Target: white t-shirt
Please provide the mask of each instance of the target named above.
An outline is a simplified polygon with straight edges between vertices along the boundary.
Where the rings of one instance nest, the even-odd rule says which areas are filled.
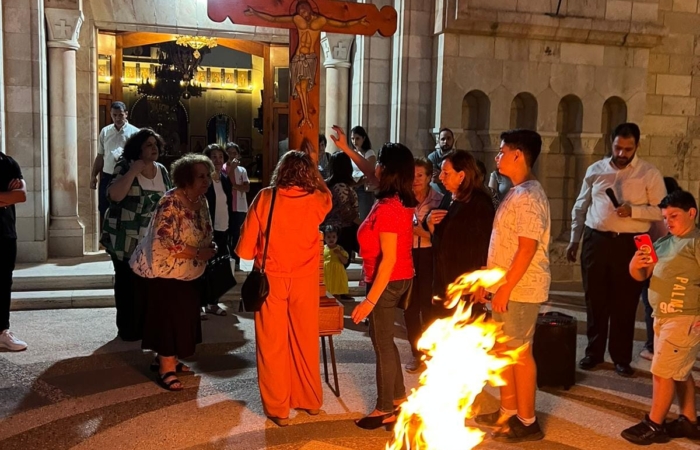
[[[138,128],[126,122],[124,126],[118,131],[114,124],[106,125],[100,132],[98,143],[98,154],[103,156],[104,164],[102,171],[111,175],[114,171],[116,162],[122,155],[124,146],[129,137],[138,132]]]
[[[513,187],[501,202],[496,214],[488,252],[488,268],[500,268],[506,270],[510,267],[518,247],[518,237],[530,238],[538,241],[536,252],[527,270],[512,292],[510,300],[525,303],[542,303],[548,299],[551,277],[549,259],[549,248],[551,224],[550,209],[550,204],[542,185],[536,180],[530,180]]]
[[[220,231],[224,232],[228,230],[229,216],[227,209],[227,199],[221,181],[212,180],[214,188],[216,201],[215,208],[215,222],[213,225],[215,231]]]
[[[144,191],[152,191],[161,193],[161,195],[165,193],[166,189],[160,164],[156,164],[157,171],[155,176],[151,179],[146,177],[140,173],[136,177],[139,184]],[[143,239],[148,228],[149,227],[142,227],[139,231],[139,240]],[[147,214],[143,214],[144,217],[152,217],[153,211],[151,212]]]
[[[248,212],[248,206],[246,194],[245,192],[241,192],[233,189],[232,196],[233,194],[232,203],[232,211],[237,212]],[[234,172],[234,178],[237,184],[249,183],[249,180],[246,169],[244,167],[238,166]]]
[[[353,172],[352,177],[353,175],[353,178],[356,182],[365,175],[364,174],[355,163],[356,162],[352,161]],[[376,157],[375,153],[372,149],[368,149],[363,156],[365,159],[369,159],[371,157]]]

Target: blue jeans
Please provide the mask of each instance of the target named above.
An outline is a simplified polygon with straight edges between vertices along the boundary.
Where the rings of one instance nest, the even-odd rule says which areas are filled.
[[[654,352],[654,319],[652,316],[653,310],[649,302],[648,292],[649,286],[649,280],[646,280],[641,294],[641,300],[644,306],[645,312],[646,336],[646,342],[644,346],[645,349],[652,353]]]
[[[389,282],[369,317],[369,331],[376,357],[377,402],[375,408],[386,413],[393,411],[393,401],[405,398],[406,394],[398,349],[394,341],[394,323],[396,315],[396,307],[401,297],[411,287],[412,279]],[[367,284],[367,293],[371,288],[371,284]]]

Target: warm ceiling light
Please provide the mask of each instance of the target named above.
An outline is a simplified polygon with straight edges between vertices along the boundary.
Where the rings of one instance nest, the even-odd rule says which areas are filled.
[[[198,36],[192,36],[185,35],[181,36],[176,36],[176,44],[184,46],[188,46],[195,50],[193,54],[194,58],[200,58],[200,52],[198,51],[204,47],[212,48],[218,45],[216,38],[212,37]]]

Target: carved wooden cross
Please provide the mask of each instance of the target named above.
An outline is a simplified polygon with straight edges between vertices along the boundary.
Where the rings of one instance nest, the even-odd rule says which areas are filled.
[[[229,19],[236,24],[290,29],[290,80],[292,97],[290,101],[289,116],[289,149],[301,149],[305,139],[315,148],[312,157],[317,161],[319,126],[319,66],[321,61],[320,32],[324,32],[364,35],[373,35],[378,32],[385,37],[393,35],[397,27],[397,13],[392,7],[386,6],[379,10],[375,5],[329,0],[208,0],[208,15],[211,20],[219,22]]]

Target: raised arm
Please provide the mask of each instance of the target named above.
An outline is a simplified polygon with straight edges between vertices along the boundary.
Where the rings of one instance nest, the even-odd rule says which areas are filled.
[[[330,136],[333,141],[340,150],[347,154],[363,173],[367,179],[368,182],[373,185],[378,185],[379,181],[376,177],[374,172],[376,160],[374,158],[374,163],[371,161],[366,159],[349,147],[345,133],[341,127],[334,125],[333,129],[337,134],[337,136]]]
[[[249,7],[243,12],[247,16],[254,16],[267,21],[277,23],[293,23],[293,16],[275,16],[258,11],[250,7]]]

